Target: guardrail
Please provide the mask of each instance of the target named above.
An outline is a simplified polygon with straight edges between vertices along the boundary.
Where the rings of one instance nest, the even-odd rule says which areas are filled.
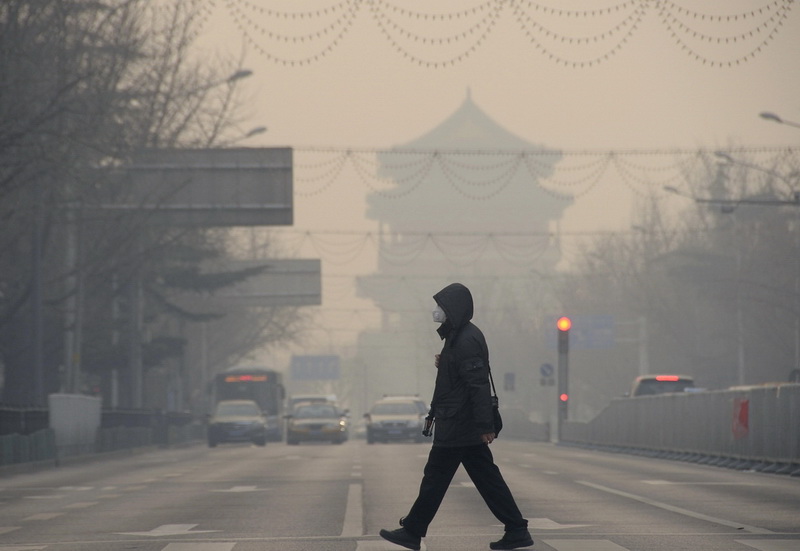
[[[168,447],[203,440],[205,436],[205,424],[196,420],[189,412],[164,412],[148,410],[127,410],[105,409],[101,411],[99,427],[93,430],[86,442],[81,441],[63,440],[60,445],[55,430],[49,426],[49,408],[0,406],[0,467],[32,467],[36,465],[56,466],[66,459],[154,446]]]
[[[588,423],[566,422],[561,427],[560,441],[564,442],[639,453],[668,455],[678,458],[732,467],[800,475],[800,384],[787,383],[771,385],[742,387],[726,390],[614,399],[597,417]]]

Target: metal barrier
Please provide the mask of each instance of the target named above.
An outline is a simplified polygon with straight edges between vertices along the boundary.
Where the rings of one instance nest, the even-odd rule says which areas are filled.
[[[0,435],[9,435],[14,434],[27,435],[48,428],[49,416],[48,408],[36,407],[28,407],[0,405]]]
[[[67,442],[57,446],[56,431],[48,426],[49,408],[30,408],[0,405],[0,419],[2,431],[0,435],[0,467],[32,465],[38,463],[56,465],[66,458],[91,456],[97,454],[154,446],[167,447],[205,440],[205,425],[196,421],[189,412],[164,412],[148,410],[127,410],[105,409],[101,412],[100,426],[96,431],[94,438],[90,435],[88,441],[77,443]]]
[[[53,429],[43,429],[28,435],[10,434],[0,436],[0,465],[9,465],[54,460],[56,456],[55,435]]]
[[[727,390],[614,399],[596,418],[587,423],[567,422],[562,425],[560,440],[569,443],[691,455],[701,458],[712,458],[766,465],[785,465],[788,472],[795,466],[800,470],[800,384],[787,383],[736,388]]]

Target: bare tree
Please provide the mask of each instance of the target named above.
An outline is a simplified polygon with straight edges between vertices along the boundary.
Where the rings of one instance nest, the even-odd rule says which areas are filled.
[[[704,168],[685,175],[686,209],[677,216],[664,214],[658,197],[651,198],[631,231],[602,236],[587,245],[576,268],[566,275],[558,294],[569,312],[612,314],[615,318],[618,341],[614,350],[575,352],[574,375],[587,391],[585,400],[605,387],[603,400],[618,394],[642,368],[650,372],[674,372],[694,375],[701,386],[721,388],[737,384],[784,380],[798,360],[800,332],[799,283],[800,210],[793,195],[798,189],[798,158],[791,150],[762,166],[742,157],[721,165],[713,155],[706,154]]]
[[[126,165],[135,151],[144,148],[215,146],[238,129],[237,83],[247,72],[227,62],[211,65],[192,60],[195,15],[188,3],[155,3],[144,0],[9,0],[0,4],[0,155],[0,365],[4,373],[4,401],[40,404],[43,394],[63,387],[64,356],[83,356],[86,371],[97,374],[124,365],[126,349],[139,347],[138,341],[124,343],[134,281],[139,280],[145,296],[143,319],[155,328],[195,321],[171,303],[171,290],[180,285],[197,285],[198,281],[166,282],[174,274],[214,256],[224,255],[224,243],[215,232],[194,228],[153,227],[148,210],[122,213],[97,208],[112,203],[125,188],[115,184],[115,171]],[[185,352],[186,338],[172,327],[166,335],[153,337],[142,352],[146,364],[154,365]],[[37,364],[44,369],[40,389],[31,384],[30,372]],[[76,334],[74,351],[65,350],[64,331]],[[228,274],[228,281],[235,281],[243,274]],[[204,313],[209,320],[220,313],[211,311]]]

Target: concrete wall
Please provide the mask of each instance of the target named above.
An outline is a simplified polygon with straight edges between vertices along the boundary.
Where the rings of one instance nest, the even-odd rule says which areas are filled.
[[[616,399],[594,419],[588,423],[566,422],[561,428],[560,441],[574,443],[735,458],[766,462],[800,464],[800,384],[782,384],[746,387],[728,390]]]

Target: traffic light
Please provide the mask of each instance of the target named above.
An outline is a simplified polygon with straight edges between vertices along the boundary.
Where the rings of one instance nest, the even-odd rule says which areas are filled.
[[[569,371],[568,366],[569,334],[572,324],[570,317],[562,316],[557,320],[556,325],[558,332],[558,371],[557,375],[558,391],[558,416],[560,421],[566,421],[568,414],[568,401],[569,397],[568,376]]]
[[[557,320],[556,324],[558,331],[558,349],[559,353],[564,353],[568,352],[569,340],[569,333],[572,323],[570,317],[563,316]]]

